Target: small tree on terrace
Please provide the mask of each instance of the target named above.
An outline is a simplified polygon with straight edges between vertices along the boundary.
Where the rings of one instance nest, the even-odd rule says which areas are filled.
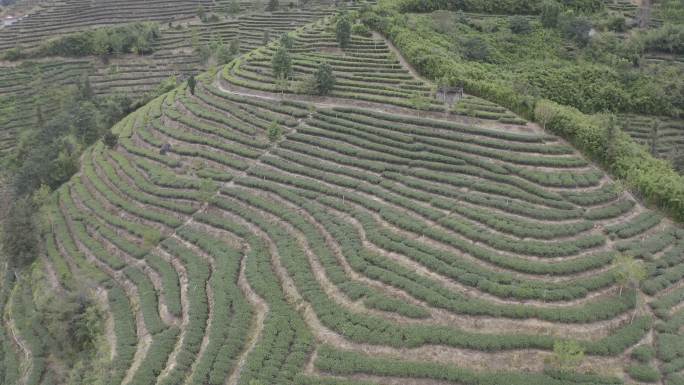
[[[410,102],[412,107],[419,111],[424,111],[429,109],[430,105],[430,99],[421,93],[417,92],[411,96],[411,97],[409,101]]]
[[[336,78],[333,72],[333,69],[331,65],[325,62],[319,64],[314,74],[314,79],[315,77],[317,91],[319,95],[327,95],[333,88],[336,82]]]
[[[555,117],[557,113],[553,106],[546,102],[538,102],[535,108],[534,115],[537,120],[542,124],[542,128],[546,129],[547,124],[551,122]]]
[[[268,128],[268,137],[270,142],[275,142],[279,140],[282,134],[282,130],[276,121],[274,120],[270,125]]]
[[[557,341],[554,343],[553,354],[550,358],[550,364],[563,373],[574,370],[581,364],[584,359],[584,349],[575,341]]]
[[[197,9],[197,16],[199,17],[201,21],[206,21],[206,12],[203,6],[201,5],[199,5]]]
[[[239,13],[241,9],[240,6],[240,4],[238,0],[232,0],[228,8],[228,13],[234,15]]]
[[[639,290],[640,284],[647,276],[646,268],[643,262],[634,258],[633,256],[625,255],[618,255],[613,262],[614,270],[616,281],[620,287],[620,296],[624,287],[629,287],[635,289],[635,298],[636,302],[634,312],[632,316],[632,320],[634,319],[640,306],[639,303],[641,298]]]
[[[239,55],[240,51],[240,43],[238,39],[236,38],[230,42],[229,48],[229,52],[232,57]]]
[[[233,56],[231,53],[230,48],[221,41],[215,47],[214,51],[215,61],[216,59],[216,64],[221,65],[226,64],[232,60]]]
[[[290,56],[286,48],[281,46],[276,51],[272,59],[272,67],[273,75],[277,78],[286,78],[290,76],[292,68],[292,64]]]
[[[347,48],[351,40],[351,24],[346,15],[342,15],[339,19],[336,26],[336,38],[341,48]]]
[[[195,91],[196,84],[196,80],[193,74],[188,79],[187,83],[191,94],[194,95]]]
[[[103,138],[103,142],[108,148],[112,149],[117,146],[118,140],[118,136],[115,134],[110,130],[108,130],[105,134]]]
[[[280,45],[288,49],[292,49],[292,48],[294,44],[294,40],[289,33],[285,33],[281,35],[280,40]]]
[[[653,156],[657,156],[657,148],[659,132],[660,122],[656,119],[655,119],[652,126],[649,139],[650,143],[650,151]]]
[[[620,287],[620,296],[624,287],[638,288],[642,280],[646,278],[647,273],[644,265],[642,261],[637,260],[633,257],[628,255],[617,255],[613,262],[614,270],[616,281]]]

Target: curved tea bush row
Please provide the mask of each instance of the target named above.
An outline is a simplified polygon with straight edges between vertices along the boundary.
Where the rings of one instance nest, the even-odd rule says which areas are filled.
[[[180,350],[175,359],[175,365],[160,382],[164,384],[176,384],[181,382],[187,375],[199,352],[201,343],[206,331],[206,326],[209,315],[209,306],[205,286],[211,275],[211,268],[197,255],[173,238],[166,238],[161,244],[165,251],[179,259],[183,264],[188,274],[189,320],[188,324],[185,328]]]
[[[398,361],[381,357],[372,357],[368,355],[352,352],[345,352],[325,345],[318,349],[318,357],[314,365],[320,370],[339,375],[366,374],[380,376],[388,376],[404,378],[423,378],[460,383],[483,385],[499,384],[524,385],[571,385],[619,384],[623,382],[617,378],[605,378],[597,376],[570,373],[559,379],[547,374],[522,374],[514,372],[495,372],[477,371],[441,364],[417,362]]]
[[[352,202],[362,205],[371,211],[376,212],[390,223],[402,229],[443,242],[475,257],[500,266],[532,274],[566,274],[574,272],[587,270],[591,266],[595,266],[595,262],[585,258],[559,262],[551,264],[538,262],[491,252],[452,234],[442,230],[425,226],[406,214],[399,213],[385,205],[364,198],[356,194],[332,189],[308,179],[302,179],[290,178],[280,174],[274,173],[258,168],[250,169],[250,174],[265,179],[269,179],[277,182],[326,194],[335,197],[348,199]],[[297,172],[306,173],[300,167]],[[318,175],[318,179],[327,179],[321,175]]]
[[[544,348],[549,346],[543,336],[505,335],[477,335],[452,329],[448,334],[444,334],[447,329],[442,327],[417,326],[381,326],[386,323],[380,319],[354,314],[331,303],[318,285],[316,280],[308,269],[308,263],[301,252],[295,253],[296,246],[293,241],[286,242],[287,237],[278,226],[271,225],[255,212],[217,199],[215,203],[223,209],[228,210],[252,221],[269,234],[278,247],[280,257],[299,288],[300,293],[310,301],[321,322],[335,329],[340,327],[340,322],[363,325],[364,331],[366,327],[370,332],[362,332],[362,329],[351,327],[344,328],[342,334],[353,340],[376,344],[388,344],[394,346],[418,346],[424,344],[443,344],[485,350],[511,349],[522,346]],[[615,354],[616,351],[607,350],[612,346],[624,348],[623,343],[634,343],[634,338],[639,338],[651,322],[644,329],[644,322],[640,322],[635,327],[636,334],[631,334],[632,326],[607,338],[601,345],[591,345],[591,350],[601,354]],[[247,201],[251,204],[258,204],[263,199],[248,195],[242,194],[237,191],[230,191],[231,195],[238,199]]]
[[[289,306],[271,266],[270,255],[265,241],[249,231],[246,227],[232,221],[227,221],[223,218],[206,214],[201,214],[196,217],[199,221],[231,232],[246,240],[249,247],[249,251],[246,256],[246,273],[249,283],[258,295],[268,303],[269,311],[265,320],[261,340],[249,354],[239,380],[239,385],[249,385],[249,381],[266,381],[281,384],[292,384],[294,376],[298,373],[311,349],[313,341],[311,335],[300,316]]]
[[[189,380],[194,383],[208,383],[212,385],[223,384],[228,375],[234,367],[237,356],[245,345],[253,314],[251,309],[237,285],[238,277],[242,255],[240,251],[234,249],[217,239],[204,233],[186,227],[179,230],[178,235],[187,241],[195,245],[212,257],[216,264],[216,268],[209,279],[209,284],[213,290],[213,310],[211,327],[207,332],[209,342],[203,354],[196,363]]]
[[[532,281],[524,281],[510,274],[492,271],[483,267],[470,263],[445,252],[416,241],[409,239],[382,227],[370,215],[359,210],[352,210],[349,206],[341,204],[335,198],[319,197],[314,194],[309,197],[305,190],[282,187],[269,181],[252,178],[238,178],[235,183],[246,186],[275,193],[304,207],[309,207],[305,200],[315,199],[337,210],[349,213],[363,225],[367,238],[382,249],[393,251],[418,261],[430,269],[450,277],[468,286],[472,286],[498,296],[525,299],[542,299],[550,301],[564,300],[583,297],[590,291],[612,284],[614,280],[611,273],[579,279],[557,284]],[[608,264],[612,259],[612,254],[600,258],[601,264]],[[312,210],[311,214],[318,218],[318,210]],[[296,195],[290,192],[296,190]]]

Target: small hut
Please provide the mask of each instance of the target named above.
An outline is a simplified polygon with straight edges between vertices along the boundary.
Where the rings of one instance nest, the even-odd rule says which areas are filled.
[[[455,102],[463,98],[463,87],[452,87],[442,86],[437,89],[435,97],[439,100],[448,105],[453,106]]]

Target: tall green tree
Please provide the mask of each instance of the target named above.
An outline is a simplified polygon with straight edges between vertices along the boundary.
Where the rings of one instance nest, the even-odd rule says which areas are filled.
[[[4,222],[2,234],[2,251],[7,257],[10,268],[16,270],[20,269],[32,263],[38,255],[39,251],[39,243],[38,226],[36,218],[36,209],[29,198],[25,197],[14,201]]]
[[[187,83],[191,94],[193,95],[195,94],[196,80],[193,74],[188,79]]]
[[[79,96],[81,100],[91,100],[94,98],[95,94],[88,76],[87,74],[84,74],[81,79],[82,80],[78,83],[78,87],[80,94]]]
[[[351,41],[351,24],[348,18],[344,15],[338,19],[336,26],[336,38],[340,47],[343,48],[347,48]]]
[[[280,45],[288,49],[292,49],[292,48],[294,44],[294,40],[289,33],[285,33],[281,35],[280,40]]]
[[[234,57],[239,55],[240,53],[240,43],[238,39],[236,37],[235,39],[231,41],[229,47],[229,51],[230,55]]]
[[[277,78],[286,78],[290,76],[292,69],[292,61],[290,56],[286,48],[281,46],[276,51],[272,59],[272,65],[273,75]]]
[[[645,266],[643,262],[635,259],[633,256],[627,255],[617,255],[613,262],[614,271],[616,282],[620,287],[620,295],[624,287],[628,287],[636,289],[645,278],[647,274]]]
[[[659,133],[660,123],[657,119],[654,119],[654,120],[653,124],[651,128],[649,141],[650,147],[650,151],[653,156],[657,156],[657,149]]]
[[[274,121],[269,125],[268,130],[268,137],[270,142],[275,142],[279,140],[282,134],[282,130],[281,128],[276,121]]]
[[[327,95],[333,88],[336,82],[336,78],[333,72],[333,69],[331,65],[325,62],[321,62],[318,66],[314,74],[314,79],[315,77],[317,91],[319,95]]]

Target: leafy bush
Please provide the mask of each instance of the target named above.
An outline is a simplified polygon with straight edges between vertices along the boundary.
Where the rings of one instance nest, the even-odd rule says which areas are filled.
[[[51,56],[76,56],[101,55],[134,53],[142,55],[152,53],[156,41],[160,36],[158,24],[149,22],[136,23],[119,26],[98,28],[99,29],[69,34],[47,41],[30,54],[34,57]]]
[[[516,15],[509,19],[509,26],[512,32],[518,34],[523,34],[528,33],[532,30],[532,26],[530,24],[529,20],[523,16]]]
[[[640,345],[633,350],[631,356],[634,359],[642,363],[647,363],[651,361],[655,356],[655,350],[651,346],[645,345]]]
[[[463,42],[463,51],[464,57],[470,60],[479,61],[485,61],[489,60],[490,56],[490,51],[489,47],[487,43],[484,39],[477,37],[468,39]]]
[[[333,69],[331,65],[325,62],[324,62],[319,65],[314,74],[314,78],[316,82],[316,87],[318,95],[327,95],[334,87],[336,82],[336,78],[333,72]]]
[[[630,377],[638,381],[643,382],[651,383],[660,381],[661,375],[659,371],[651,366],[642,364],[633,364],[628,367],[628,373]]]
[[[592,25],[591,21],[587,17],[581,16],[575,16],[571,14],[564,14],[560,20],[560,27],[565,37],[576,41],[580,46],[584,46],[589,42]]]

